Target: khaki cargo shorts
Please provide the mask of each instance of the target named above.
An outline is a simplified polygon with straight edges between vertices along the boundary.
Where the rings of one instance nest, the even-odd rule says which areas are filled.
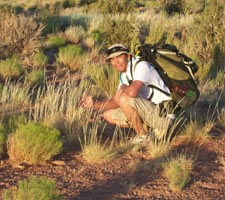
[[[141,98],[129,98],[129,105],[135,109],[138,113],[141,118],[145,124],[152,127],[154,123],[154,120],[158,120],[160,118],[159,115],[159,110],[158,106],[150,102],[149,100]],[[112,110],[111,117],[113,119],[118,120],[122,122],[127,122],[127,118],[126,117],[122,111],[121,108],[117,108],[117,109]]]

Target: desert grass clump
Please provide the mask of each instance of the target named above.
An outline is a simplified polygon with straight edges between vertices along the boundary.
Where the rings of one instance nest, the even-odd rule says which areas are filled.
[[[27,73],[26,79],[29,85],[32,86],[39,85],[43,85],[44,83],[45,78],[45,74],[43,70],[41,69],[32,71],[28,74]]]
[[[65,31],[65,35],[68,41],[72,43],[77,44],[83,40],[85,35],[85,31],[84,31],[83,27],[79,26],[72,26],[68,27]]]
[[[27,200],[25,199],[34,200],[57,200],[61,199],[61,195],[57,194],[57,189],[55,184],[50,178],[31,176],[27,178],[18,182],[17,187],[5,190],[2,196],[2,200]]]
[[[111,67],[106,65],[98,66],[97,66],[94,64],[91,65],[85,68],[85,74],[89,76],[93,80],[95,85],[108,97],[112,97],[115,93],[117,89],[118,86],[119,76],[118,72]]]
[[[102,144],[101,136],[98,132],[98,126],[100,126],[96,123],[94,123],[91,127],[87,125],[84,127],[84,131],[83,138],[80,139],[80,142],[82,150],[82,155],[85,160],[91,163],[101,163],[105,161],[107,161],[115,157],[117,153],[114,150],[113,152],[112,143],[111,145],[107,144],[107,141],[103,143]]]
[[[185,141],[190,142],[203,143],[210,139],[211,138],[210,133],[212,129],[215,125],[215,122],[207,120],[207,121],[203,123],[203,122],[195,120],[192,120],[188,123],[187,123],[182,131],[182,133],[180,136],[181,139],[182,137]]]
[[[169,188],[173,191],[179,191],[183,189],[191,179],[190,174],[191,171],[193,167],[193,159],[188,157],[185,155],[180,155],[175,158],[172,158],[165,164],[164,169],[165,175],[169,181]]]
[[[14,55],[12,57],[8,58],[5,60],[0,61],[0,75],[4,80],[8,78],[19,78],[20,76],[23,72],[23,68],[21,62],[21,61],[18,56]]]
[[[149,129],[149,136],[151,140],[148,148],[148,152],[152,158],[158,158],[163,157],[169,154],[171,147],[171,142],[173,141],[177,134],[182,123],[182,119],[183,120],[181,116],[178,116],[176,120],[172,121],[170,118],[166,117],[161,117],[159,118],[158,110],[156,110],[156,111],[152,113],[151,121],[150,125],[151,123],[152,128]]]
[[[67,41],[63,37],[57,36],[53,36],[49,37],[46,41],[44,45],[47,49],[58,48],[65,45]]]
[[[73,71],[77,71],[77,70],[81,69],[81,67],[84,62],[84,51],[80,46],[76,45],[68,45],[65,47],[60,47],[58,55],[57,60],[60,64],[60,66],[66,67]]]
[[[4,85],[2,89],[2,92],[0,98],[0,102],[5,105],[1,109],[2,112],[6,111],[7,112],[11,110],[12,111],[15,109],[22,109],[29,104],[30,100],[29,88],[19,82],[10,82],[10,80],[7,80]]]
[[[32,61],[33,63],[32,67],[37,68],[41,68],[45,67],[48,63],[49,59],[43,52],[44,51],[38,51],[34,56]]]
[[[25,163],[33,164],[37,163],[41,163],[50,159],[54,156],[58,154],[62,149],[62,143],[60,139],[60,133],[58,130],[36,123],[32,122],[28,122],[28,123],[24,125],[20,125],[16,131],[8,137],[7,146],[9,158],[12,162],[16,164]]]

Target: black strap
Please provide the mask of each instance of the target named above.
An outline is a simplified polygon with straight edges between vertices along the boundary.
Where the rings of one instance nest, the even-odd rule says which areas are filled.
[[[169,93],[154,85],[149,85],[146,87],[152,88],[152,92],[149,98],[148,99],[150,102],[153,97],[154,93],[154,89],[155,89],[161,92],[167,96],[170,97],[170,93]],[[139,60],[135,63],[134,68],[135,69],[137,65],[137,64],[141,62],[141,61],[145,61],[143,60]],[[151,63],[147,61],[149,63],[153,65],[153,67],[155,66]],[[132,74],[132,78],[133,80],[133,76]],[[132,68],[131,71],[132,73]]]

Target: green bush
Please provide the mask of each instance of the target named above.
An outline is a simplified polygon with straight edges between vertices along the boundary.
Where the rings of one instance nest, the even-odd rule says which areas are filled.
[[[103,33],[99,30],[94,30],[90,33],[90,37],[95,41],[95,44],[101,44],[103,41]]]
[[[31,72],[27,75],[27,80],[30,86],[39,85],[43,85],[45,79],[45,75],[44,71],[40,69],[41,70],[35,70]]]
[[[23,115],[18,116],[14,115],[15,116],[5,117],[0,124],[0,157],[6,153],[6,143],[8,134],[12,132],[17,128],[19,124],[23,124],[25,121],[25,116]]]
[[[11,161],[17,163],[21,163],[23,162],[33,164],[43,162],[50,159],[55,155],[59,153],[62,149],[62,143],[60,139],[60,132],[54,128],[50,128],[41,124],[30,122],[24,125],[20,125],[16,131],[8,137],[8,141],[7,146],[8,154]]]
[[[57,194],[55,183],[51,180],[47,178],[43,177],[37,178],[39,177],[31,176],[29,178],[22,180],[18,182],[18,187],[16,188],[9,189],[5,190],[2,196],[3,200],[57,200],[61,199],[60,195]]]
[[[64,0],[62,4],[62,6],[64,9],[68,8],[76,6],[75,5],[75,0]]]
[[[32,67],[38,68],[45,67],[48,63],[49,60],[47,56],[41,51],[37,52],[34,56],[33,61],[33,65]]]
[[[40,20],[46,25],[43,30],[42,33],[42,35],[46,36],[46,35],[58,32],[62,30],[65,30],[65,28],[70,26],[71,22],[71,18],[66,16],[52,15],[47,14],[47,17],[44,12],[42,17],[41,15],[42,20],[41,18]]]
[[[61,47],[59,50],[57,61],[62,65],[65,67],[67,67],[71,70],[77,71],[76,70],[80,69],[80,68],[84,61],[83,57],[84,53],[84,50],[78,45],[69,45],[65,47]]]
[[[103,31],[104,35],[104,39],[105,43],[104,43],[107,47],[115,43],[122,43],[129,47],[132,47],[133,45],[133,44],[137,43],[138,39],[137,33],[129,20],[124,17],[121,17],[121,18],[117,20],[113,20],[110,18],[108,18],[106,17],[103,23],[104,24]]]
[[[135,0],[119,0],[121,1],[115,0],[110,0],[112,1],[104,0],[98,0],[97,3],[97,9],[101,11],[100,12],[104,14],[113,13],[113,14],[118,13],[127,13],[134,12],[136,8],[137,4]]]
[[[64,38],[57,36],[53,36],[49,38],[48,39],[45,43],[45,46],[49,49],[53,48],[57,48],[65,45],[66,44],[66,40]]]
[[[23,70],[21,62],[19,58],[17,57],[19,56],[13,55],[12,57],[8,58],[5,60],[0,61],[0,75],[3,79],[12,78],[17,78],[22,74]]]

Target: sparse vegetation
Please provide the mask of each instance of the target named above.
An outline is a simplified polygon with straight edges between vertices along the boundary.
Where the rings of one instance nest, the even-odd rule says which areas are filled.
[[[47,178],[43,177],[39,177],[31,176],[26,179],[22,180],[18,182],[18,187],[16,188],[9,189],[4,191],[3,196],[2,195],[3,200],[23,200],[27,199],[34,200],[57,200],[61,199],[61,196],[57,194],[56,187],[55,183],[51,180]]]
[[[60,193],[67,193],[65,198],[86,198],[78,195],[87,195],[102,186],[101,191],[113,192],[107,198],[150,198],[167,199],[170,192],[184,190],[188,183],[188,189],[181,195],[174,193],[170,195],[176,198],[193,198],[188,195],[200,184],[213,180],[209,187],[213,187],[218,180],[218,188],[204,195],[207,187],[201,187],[202,192],[194,193],[198,196],[219,199],[224,195],[219,184],[224,182],[224,176],[214,179],[214,170],[219,173],[224,170],[224,146],[225,114],[224,110],[225,100],[224,83],[225,55],[224,32],[225,28],[224,13],[224,4],[222,0],[201,1],[187,0],[130,1],[124,0],[119,1],[93,0],[50,0],[39,1],[29,0],[6,0],[0,3],[0,126],[0,148],[1,188],[12,188],[4,192],[3,199],[43,199],[57,199],[61,198],[56,194],[56,187],[51,181],[32,177],[19,183],[15,189],[16,180],[20,179],[19,173],[27,175],[39,173],[38,169],[45,165],[50,169],[49,176],[53,177],[60,189]],[[152,139],[144,144],[134,145],[129,142],[134,131],[108,127],[96,115],[95,111],[82,109],[79,104],[83,91],[89,92],[94,98],[102,99],[112,97],[117,88],[119,74],[105,63],[105,48],[114,43],[124,43],[133,52],[137,43],[144,42],[153,44],[163,39],[168,43],[176,45],[181,52],[190,56],[199,66],[196,79],[200,92],[200,97],[196,105],[188,108],[171,129],[167,132],[169,124],[165,119],[159,120],[157,112],[152,119],[153,129],[148,129]],[[69,148],[71,157],[70,165],[53,167],[52,161],[46,163],[47,160],[54,160],[60,152],[59,158],[67,163],[67,152]],[[193,168],[193,159],[182,154],[174,156],[181,151],[195,153],[193,149],[199,149],[196,157],[198,161],[197,169]],[[167,184],[162,176],[163,165],[165,174],[168,180],[170,190],[163,187],[159,188],[157,184]],[[119,191],[113,190],[114,182],[122,187],[126,187],[127,196]],[[8,156],[11,163],[25,169],[20,171],[9,168]],[[39,163],[44,164],[35,166],[34,170],[26,169],[25,163],[32,165]],[[192,172],[197,176],[202,176],[200,180],[194,179],[190,181]],[[77,180],[73,182],[68,183],[67,175]],[[57,177],[56,170],[63,171],[63,176]],[[5,170],[13,171],[12,176],[4,174]],[[213,170],[212,176],[208,176],[207,169]],[[159,196],[154,192],[159,190],[164,192]],[[71,186],[73,193],[66,192]],[[218,156],[215,163],[215,150]],[[94,176],[88,179],[89,173]],[[85,183],[90,184],[87,190]],[[207,162],[203,161],[207,154]],[[85,186],[85,192],[80,192]],[[72,160],[79,163],[72,164]],[[97,165],[99,172],[95,171]],[[83,175],[86,179],[82,182]],[[217,146],[221,147],[217,152]],[[165,164],[167,157],[169,161]],[[142,191],[146,192],[147,197]]]

